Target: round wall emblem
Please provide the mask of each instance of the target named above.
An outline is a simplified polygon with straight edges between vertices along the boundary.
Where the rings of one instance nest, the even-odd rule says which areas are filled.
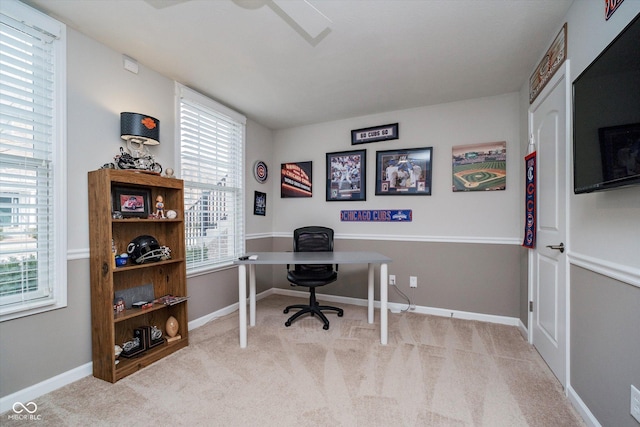
[[[262,161],[257,161],[254,165],[254,176],[257,181],[261,183],[267,182],[266,181],[268,177],[268,172],[267,165]]]

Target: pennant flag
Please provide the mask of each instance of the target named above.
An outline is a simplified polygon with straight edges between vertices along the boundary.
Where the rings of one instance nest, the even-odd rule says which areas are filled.
[[[525,221],[524,240],[522,246],[533,249],[535,248],[536,226],[535,216],[536,214],[536,152],[534,151],[525,157],[526,184],[525,197]]]

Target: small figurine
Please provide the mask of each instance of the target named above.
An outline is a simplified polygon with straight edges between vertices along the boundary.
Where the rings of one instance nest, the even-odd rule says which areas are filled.
[[[156,199],[156,210],[155,214],[156,218],[165,218],[164,212],[164,208],[163,197],[159,195]]]
[[[171,168],[167,168],[165,172],[165,177],[170,178],[175,178],[174,174],[174,170]]]

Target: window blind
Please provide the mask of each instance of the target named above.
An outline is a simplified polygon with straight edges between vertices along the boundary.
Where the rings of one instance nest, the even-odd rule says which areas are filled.
[[[187,255],[187,271],[191,273],[231,263],[238,256],[244,252],[244,181],[243,168],[245,121],[243,117],[234,112],[229,113],[227,108],[184,87],[179,85],[180,102],[179,106],[180,172],[185,185],[185,228]]]
[[[0,137],[0,311],[2,315],[58,303],[62,300],[66,305],[66,292],[61,291],[62,284],[55,283],[60,271],[67,266],[56,266],[56,256],[60,251],[56,237],[67,230],[56,230],[56,220],[58,215],[56,198],[64,197],[56,189],[56,167],[62,167],[57,162],[56,146],[62,142],[57,140],[57,63],[59,52],[54,42],[59,41],[58,26],[53,23],[51,32],[44,29],[41,16],[24,6],[9,2],[3,6],[0,15],[0,123],[2,130]],[[66,222],[58,221],[59,227]]]

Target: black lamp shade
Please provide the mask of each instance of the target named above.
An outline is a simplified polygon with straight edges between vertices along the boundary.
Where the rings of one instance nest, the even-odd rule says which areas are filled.
[[[121,138],[128,141],[131,140],[149,145],[155,145],[159,144],[159,120],[149,116],[141,114],[128,112],[121,112]]]

